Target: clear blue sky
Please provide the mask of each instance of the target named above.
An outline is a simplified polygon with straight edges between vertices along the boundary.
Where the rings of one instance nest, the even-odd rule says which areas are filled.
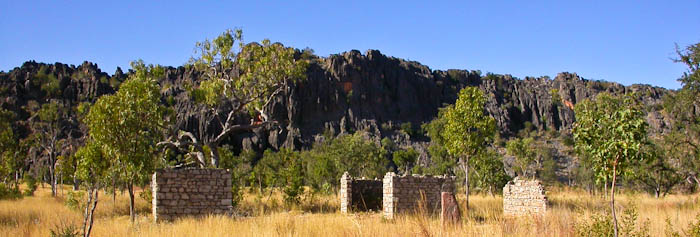
[[[700,1],[579,1],[497,1],[474,2],[468,1],[441,2],[425,1],[344,1],[340,4],[333,1],[279,1],[284,3],[261,1],[232,2],[228,1],[196,1],[188,2],[166,1],[151,2],[131,1],[105,3],[88,1],[0,1],[0,70],[7,71],[28,60],[51,63],[60,62],[77,65],[86,60],[97,63],[104,71],[112,74],[118,65],[127,70],[129,61],[141,58],[148,63],[176,66],[184,64],[192,54],[195,42],[214,37],[228,28],[242,27],[246,41],[257,41],[266,38],[299,48],[310,47],[321,57],[357,48],[363,52],[368,49],[378,49],[387,55],[418,61],[434,69],[478,69],[483,71],[518,76],[553,76],[562,71],[576,72],[586,78],[613,81],[624,84],[643,83],[672,88],[681,86],[676,80],[686,68],[669,60],[674,56],[674,42],[682,46],[700,41]]]

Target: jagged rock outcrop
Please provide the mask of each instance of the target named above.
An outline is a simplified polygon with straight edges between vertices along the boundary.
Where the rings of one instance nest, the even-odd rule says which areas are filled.
[[[375,50],[369,50],[364,54],[355,50],[322,58],[315,58],[307,70],[307,79],[290,87],[272,103],[271,116],[282,125],[276,128],[256,130],[254,134],[239,134],[226,142],[236,148],[254,149],[260,151],[269,148],[291,147],[297,149],[308,148],[325,133],[336,134],[358,131],[365,131],[378,142],[381,137],[390,137],[403,146],[425,147],[427,139],[421,136],[409,137],[399,131],[399,124],[410,122],[417,131],[422,123],[428,122],[436,116],[439,108],[455,102],[458,90],[466,86],[479,86],[489,98],[486,109],[496,120],[502,135],[506,137],[514,134],[530,122],[535,129],[553,129],[567,134],[575,120],[573,105],[604,91],[613,93],[636,92],[649,108],[648,119],[653,132],[663,131],[670,122],[659,110],[662,96],[670,91],[666,89],[647,85],[624,86],[617,83],[587,80],[573,73],[561,73],[552,79],[546,77],[518,79],[507,75],[488,74],[483,77],[479,71],[455,70],[433,70],[419,63],[386,56]],[[33,103],[43,104],[51,98],[64,100],[74,105],[83,101],[95,101],[97,97],[114,92],[126,75],[119,68],[112,77],[98,69],[96,64],[86,62],[77,67],[57,63],[52,65],[33,62],[28,62],[8,72],[0,72],[0,107],[18,112],[20,121],[28,118],[27,105]],[[202,126],[217,126],[206,124],[199,111],[203,108],[194,102],[186,91],[187,85],[193,85],[201,79],[199,74],[191,68],[181,67],[168,67],[164,78],[160,81],[164,103],[172,107],[178,118],[178,127],[195,133]],[[48,79],[57,80],[59,92],[52,94],[42,87]],[[249,121],[245,114],[238,121]]]

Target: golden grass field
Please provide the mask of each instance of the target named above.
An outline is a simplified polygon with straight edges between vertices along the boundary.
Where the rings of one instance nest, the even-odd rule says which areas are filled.
[[[250,217],[239,217],[211,216],[203,218],[187,218],[171,223],[154,223],[150,214],[149,202],[137,197],[138,220],[132,225],[129,220],[127,195],[118,195],[116,202],[112,202],[112,196],[101,193],[92,234],[96,236],[322,236],[574,236],[576,222],[584,220],[594,213],[601,213],[608,209],[608,203],[603,198],[572,190],[554,190],[547,192],[551,207],[543,218],[505,218],[502,214],[502,200],[500,196],[477,195],[471,196],[469,218],[464,218],[461,224],[443,228],[438,217],[427,217],[423,215],[407,215],[391,221],[383,219],[379,213],[360,213],[348,215],[339,213],[336,196],[306,197],[302,204],[288,211],[282,206],[278,193],[268,196],[246,195],[239,210]],[[70,189],[66,186],[61,196],[52,198],[48,187],[38,189],[34,196],[21,199],[0,201],[0,236],[49,236],[51,229],[72,224],[81,227],[82,213],[71,209],[64,204],[65,193]],[[670,195],[664,198],[656,199],[646,194],[630,194],[622,193],[616,196],[621,209],[633,204],[637,206],[640,225],[647,226],[651,236],[665,236],[668,230],[667,218],[676,232],[695,220],[700,213],[700,195]],[[457,198],[463,200],[463,196]]]

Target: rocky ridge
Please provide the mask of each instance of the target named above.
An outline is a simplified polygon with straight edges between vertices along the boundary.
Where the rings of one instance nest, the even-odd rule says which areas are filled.
[[[290,87],[272,103],[272,116],[282,124],[279,128],[257,130],[252,134],[240,134],[226,142],[238,149],[253,149],[261,152],[265,149],[287,147],[298,149],[307,149],[324,134],[338,134],[364,131],[377,142],[384,137],[390,137],[401,146],[412,146],[425,155],[428,139],[417,134],[412,137],[400,131],[399,125],[410,122],[414,130],[420,130],[420,125],[434,119],[440,108],[455,102],[458,90],[466,86],[479,86],[488,97],[486,109],[496,120],[502,137],[513,136],[529,122],[537,130],[554,130],[566,135],[575,121],[573,105],[604,91],[613,93],[636,92],[648,108],[647,118],[653,133],[663,132],[671,122],[660,111],[661,99],[665,94],[674,92],[663,88],[646,85],[623,86],[617,83],[584,79],[574,73],[560,73],[553,79],[546,77],[518,79],[509,75],[483,74],[479,71],[457,70],[433,70],[419,63],[386,56],[375,50],[369,50],[364,54],[353,49],[344,53],[314,58],[307,71],[307,79]],[[17,112],[19,121],[28,120],[30,108],[56,98],[73,106],[81,102],[93,102],[101,95],[112,93],[127,76],[120,68],[111,76],[101,71],[96,64],[85,62],[77,67],[60,63],[46,64],[30,61],[8,72],[0,72],[0,107]],[[165,78],[160,81],[164,103],[172,106],[180,122],[177,126],[189,131],[196,130],[203,120],[196,111],[198,107],[186,91],[187,86],[196,83],[200,78],[198,73],[187,67],[167,67]],[[44,81],[57,81],[58,93],[42,87]],[[244,116],[240,121],[248,121]]]

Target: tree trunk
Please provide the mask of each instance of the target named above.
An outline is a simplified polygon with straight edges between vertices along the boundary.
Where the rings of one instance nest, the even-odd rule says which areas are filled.
[[[218,144],[213,143],[209,144],[209,145],[211,157],[211,164],[214,168],[218,168],[219,162],[219,157]]]
[[[55,162],[53,162],[53,158],[49,158],[49,180],[51,187],[51,196],[54,197],[56,196],[56,184],[55,169],[55,165],[54,167]]]
[[[76,178],[74,174],[73,181],[73,191],[77,191],[79,188],[79,180],[78,182],[77,176]]]
[[[116,190],[117,192],[116,185],[116,181],[115,177],[112,177],[112,181],[113,195],[112,194],[113,198],[113,203],[116,203]]]
[[[655,198],[658,199],[660,195],[660,186],[657,182],[655,189]]]
[[[466,203],[465,210],[468,214],[469,208],[469,196],[470,192],[469,177],[469,157],[466,157],[466,162],[464,163],[465,179],[465,187]]]
[[[604,199],[607,199],[608,197],[608,185],[607,176],[604,181],[604,189],[603,196],[604,194]]]
[[[128,185],[128,189],[130,200],[130,215],[131,223],[133,224],[135,221],[135,215],[134,198],[133,181],[130,181]]]
[[[89,194],[89,198],[88,205],[86,205],[86,216],[84,220],[85,224],[84,225],[83,232],[85,237],[89,237],[91,233],[92,228],[94,221],[94,214],[97,204],[98,204],[99,188],[95,188],[94,191],[92,190],[88,190]],[[88,214],[88,208],[90,208],[90,212]],[[94,193],[94,198],[92,198],[93,196],[92,192],[95,192]]]
[[[84,216],[83,227],[83,235],[87,237],[90,234],[87,232],[89,221],[89,217],[90,219],[89,212],[90,206],[92,202],[93,196],[92,188],[88,188],[87,193],[88,197],[87,198],[87,202],[85,206]]]
[[[614,228],[614,236],[617,237],[618,235],[618,225],[616,217],[615,206],[614,194],[615,194],[616,174],[616,165],[614,165],[613,168],[613,175],[611,189],[610,198],[611,196],[611,208],[613,220]]]

